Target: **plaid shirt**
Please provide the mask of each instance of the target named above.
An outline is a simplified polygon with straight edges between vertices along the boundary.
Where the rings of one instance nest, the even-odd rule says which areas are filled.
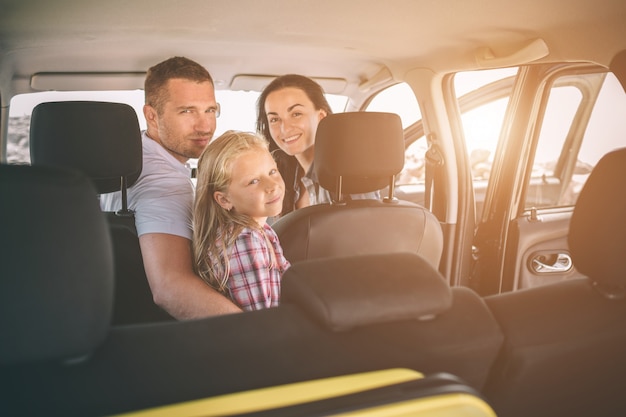
[[[278,306],[280,297],[280,286],[281,276],[290,264],[285,258],[277,235],[269,225],[265,224],[263,230],[245,228],[237,238],[231,250],[229,258],[230,262],[230,276],[228,282],[229,297],[244,310],[249,311]],[[275,256],[275,266],[272,267],[272,250]]]

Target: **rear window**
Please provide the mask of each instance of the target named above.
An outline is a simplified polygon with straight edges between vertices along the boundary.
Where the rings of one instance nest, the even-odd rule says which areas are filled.
[[[7,151],[7,162],[11,164],[30,164],[29,138],[30,118],[33,108],[41,102],[79,100],[114,102],[126,103],[132,106],[136,111],[141,129],[146,129],[146,123],[143,114],[144,95],[143,90],[134,90],[132,91],[85,91],[63,92],[45,92],[16,95],[11,101],[9,116]],[[255,131],[256,125],[256,103],[260,93],[253,91],[240,91],[216,90],[216,97],[221,106],[221,112],[214,137],[218,136],[227,130]],[[328,94],[326,97],[334,112],[344,111],[347,101],[345,96]]]

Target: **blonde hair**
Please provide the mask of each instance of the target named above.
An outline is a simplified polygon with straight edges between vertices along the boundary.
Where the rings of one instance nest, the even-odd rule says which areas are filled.
[[[226,286],[230,270],[228,251],[244,228],[253,228],[260,229],[259,224],[250,216],[231,210],[227,210],[219,205],[214,197],[215,192],[227,192],[232,178],[232,165],[234,160],[246,151],[261,149],[269,152],[268,142],[261,136],[254,133],[229,130],[211,142],[202,153],[198,161],[197,185],[193,217],[193,248],[195,272],[212,287],[221,292],[226,293]]]

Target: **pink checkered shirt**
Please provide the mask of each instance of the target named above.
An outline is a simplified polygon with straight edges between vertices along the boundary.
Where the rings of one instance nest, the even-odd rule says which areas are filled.
[[[265,224],[263,230],[245,228],[237,238],[229,254],[230,266],[230,275],[228,281],[228,287],[230,298],[244,310],[249,311],[278,306],[280,297],[280,284],[282,275],[290,265],[284,256],[278,237],[270,225]],[[271,251],[275,253],[276,265],[271,267],[272,258]],[[271,245],[270,247],[263,234],[263,232],[267,237]]]

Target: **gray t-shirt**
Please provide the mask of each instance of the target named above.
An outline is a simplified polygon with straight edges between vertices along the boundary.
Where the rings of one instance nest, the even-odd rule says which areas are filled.
[[[192,239],[192,209],[195,196],[195,187],[191,178],[191,168],[179,161],[170,154],[158,143],[148,137],[144,130],[142,138],[143,165],[141,174],[137,181],[128,191],[128,207],[135,212],[135,220],[138,236],[149,233],[166,233]],[[101,208],[106,211],[113,211],[121,209],[121,192],[116,192],[100,196]]]

